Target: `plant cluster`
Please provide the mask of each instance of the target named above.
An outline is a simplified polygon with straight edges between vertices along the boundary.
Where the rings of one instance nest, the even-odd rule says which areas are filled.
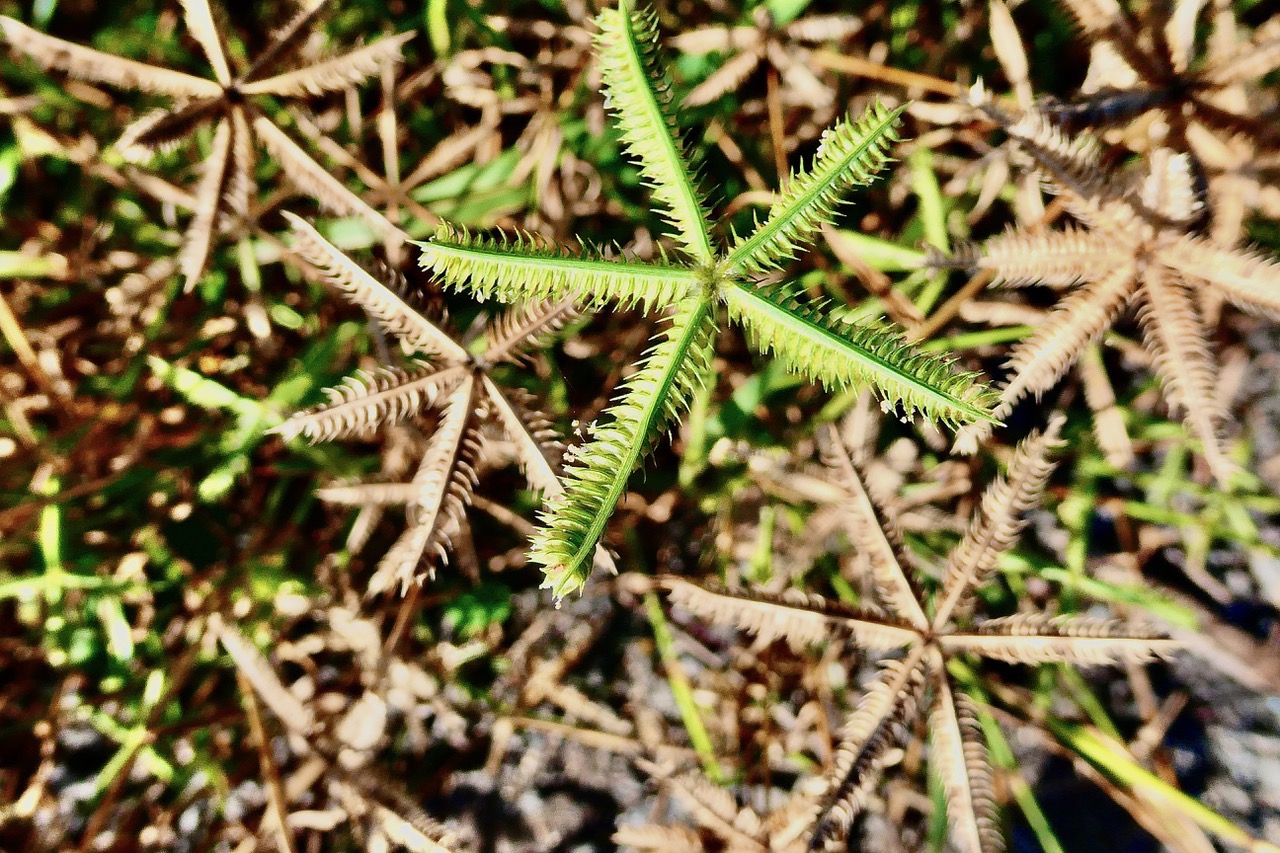
[[[1277,382],[1280,275],[1276,164],[1280,19],[1247,2],[1072,0],[962,6],[878,2],[853,15],[812,0],[710,5],[662,45],[676,8],[560,3],[489,5],[430,0],[423,9],[321,0],[240,9],[199,0],[121,0],[95,8],[93,46],[44,32],[67,24],[62,9],[0,5],[9,134],[0,137],[0,334],[15,363],[0,366],[0,489],[0,659],[8,684],[0,693],[0,845],[36,849],[735,850],[951,849],[989,853],[1028,833],[1044,851],[1073,849],[1047,783],[1064,759],[1123,815],[1098,850],[1141,830],[1175,851],[1231,846],[1267,853],[1280,817],[1259,780],[1252,811],[1193,787],[1182,728],[1280,695]],[[1048,21],[1029,54],[1014,15]],[[1058,55],[1087,56],[1083,82],[1064,76]]]

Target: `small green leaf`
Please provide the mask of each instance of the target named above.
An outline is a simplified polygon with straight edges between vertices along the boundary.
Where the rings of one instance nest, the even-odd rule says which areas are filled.
[[[447,0],[428,0],[425,16],[428,35],[434,53],[439,59],[449,56],[451,40]]]
[[[489,625],[504,623],[512,613],[510,589],[504,585],[486,583],[471,592],[461,595],[444,609],[442,623],[446,631],[452,631],[465,641],[481,634]]]
[[[278,413],[256,400],[242,396],[223,385],[192,370],[171,364],[156,356],[148,356],[148,364],[154,373],[167,385],[194,405],[206,409],[220,409],[230,411],[243,420],[261,421],[263,433],[269,427],[278,425],[283,419]]]
[[[0,279],[21,278],[52,278],[59,279],[66,278],[68,274],[68,265],[65,257],[56,253],[35,254],[13,251],[0,251]]]
[[[882,272],[901,272],[919,269],[927,258],[925,253],[881,238],[853,231],[840,229],[838,233],[842,239],[849,242],[851,246],[868,265]]]
[[[99,620],[102,624],[106,637],[108,654],[120,662],[127,662],[132,659],[134,652],[131,627],[126,619],[120,599],[115,597],[104,597],[98,601],[95,609]]]

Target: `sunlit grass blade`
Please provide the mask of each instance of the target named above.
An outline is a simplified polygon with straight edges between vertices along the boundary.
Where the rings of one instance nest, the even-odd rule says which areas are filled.
[[[1125,745],[1116,742],[1092,727],[1048,717],[1046,724],[1051,733],[1069,749],[1129,790],[1165,804],[1234,847],[1254,853],[1278,853],[1280,847],[1265,840],[1255,838],[1227,818],[1165,781],[1137,763]]]

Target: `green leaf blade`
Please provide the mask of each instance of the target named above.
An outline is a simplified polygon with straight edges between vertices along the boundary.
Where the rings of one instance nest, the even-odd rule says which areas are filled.
[[[821,306],[792,291],[771,292],[735,283],[721,291],[730,319],[744,326],[750,346],[762,354],[771,352],[787,369],[834,391],[865,383],[875,386],[887,405],[896,401],[909,416],[920,414],[933,421],[953,425],[977,421],[991,421],[990,409],[995,395],[977,380],[976,374],[957,371],[951,359],[919,351],[892,330],[878,325],[854,326],[839,323],[825,316]]]
[[[529,555],[531,561],[544,567],[546,582],[558,599],[584,586],[595,549],[609,516],[626,489],[629,478],[664,426],[677,422],[709,374],[716,329],[712,301],[698,294],[685,299],[642,363],[640,369],[627,380],[617,401],[604,413],[607,420],[591,425],[587,442],[577,449],[563,476],[564,494],[550,501]]]
[[[596,19],[600,29],[596,44],[608,104],[615,117],[626,148],[639,165],[644,179],[652,190],[653,196],[665,209],[665,216],[685,250],[700,263],[711,264],[714,254],[708,233],[706,205],[687,164],[693,163],[672,113],[671,83],[659,65],[657,56],[658,36],[654,14],[628,9],[625,1],[616,9],[604,9]]]
[[[573,299],[579,305],[595,308],[610,300],[625,308],[639,307],[646,312],[673,307],[699,282],[694,270],[669,265],[607,260],[592,255],[576,257],[557,247],[549,247],[530,235],[517,234],[515,238],[472,236],[469,232],[444,226],[429,241],[417,244],[421,249],[420,265],[441,279],[446,286],[469,293],[482,301],[493,297],[503,302]]]
[[[796,250],[811,239],[821,227],[834,221],[836,210],[846,192],[856,186],[866,186],[889,161],[889,146],[900,139],[895,130],[903,107],[890,110],[877,101],[857,121],[843,120],[826,132],[810,169],[792,177],[786,190],[771,207],[767,218],[750,236],[736,240],[727,262],[728,275],[763,274],[776,270],[793,258]]]

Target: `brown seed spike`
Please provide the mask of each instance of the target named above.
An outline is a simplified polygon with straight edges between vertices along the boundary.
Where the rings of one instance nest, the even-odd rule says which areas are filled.
[[[438,414],[434,431],[426,438],[412,482],[345,483],[321,490],[321,496],[334,502],[377,509],[392,504],[405,505],[410,524],[380,562],[368,586],[371,594],[406,586],[430,574],[436,558],[443,558],[456,536],[469,536],[464,516],[484,460],[481,435],[494,427],[511,442],[515,461],[532,489],[553,500],[560,492],[560,443],[548,423],[520,388],[505,388],[489,374],[496,363],[512,360],[523,349],[544,342],[579,312],[567,301],[537,303],[499,316],[484,329],[485,350],[474,355],[440,326],[425,317],[389,286],[359,265],[299,217],[285,213],[293,228],[293,258],[305,262],[304,270],[364,309],[408,350],[431,361],[419,361],[409,368],[383,367],[373,373],[358,371],[335,388],[326,389],[328,403],[294,415],[272,430],[287,440],[301,435],[313,442],[372,435],[394,426],[404,428],[429,424],[432,411]],[[602,568],[613,565],[602,551],[596,557]],[[408,461],[404,469],[387,476],[404,476]]]
[[[408,237],[349,190],[284,133],[252,99],[263,94],[290,99],[352,87],[396,60],[412,33],[391,37],[343,55],[263,79],[261,73],[299,48],[303,31],[328,4],[309,1],[286,29],[240,75],[233,72],[207,0],[181,0],[188,29],[211,65],[213,80],[117,57],[44,35],[8,17],[0,16],[0,28],[13,51],[28,55],[42,65],[84,80],[174,98],[173,106],[148,114],[128,127],[117,144],[127,158],[139,160],[191,138],[200,126],[215,123],[213,151],[200,171],[192,221],[184,237],[179,261],[189,290],[203,273],[222,221],[247,216],[253,175],[251,137],[256,137],[300,190],[314,196],[327,210],[360,217],[389,241]]]
[[[1280,280],[1280,264],[1253,252],[1216,245],[1192,233],[1200,207],[1188,155],[1161,149],[1154,151],[1140,172],[1113,173],[1100,167],[1085,148],[1050,125],[1044,117],[1014,117],[999,111],[980,90],[973,97],[1050,176],[1073,214],[1088,226],[1050,234],[1009,232],[961,253],[958,259],[1011,283],[1026,284],[1039,280],[1066,292],[1051,317],[1016,347],[1009,361],[1011,376],[1001,390],[995,417],[1006,417],[1021,399],[1046,392],[1113,325],[1127,305],[1135,305],[1154,367],[1173,407],[1183,414],[1189,433],[1199,441],[1211,474],[1222,484],[1230,483],[1237,470],[1220,437],[1226,414],[1216,396],[1216,371],[1204,318],[1190,292],[1198,289],[1267,316],[1276,316],[1280,301],[1272,294]],[[970,455],[991,432],[990,424],[975,423],[960,430],[954,448]]]
[[[887,660],[841,728],[834,762],[817,781],[819,790],[802,781],[786,807],[765,819],[767,849],[792,851],[792,843],[807,838],[809,850],[843,850],[851,825],[866,807],[896,746],[908,744],[912,722],[924,714],[930,734],[929,762],[942,781],[951,840],[963,853],[999,853],[1004,849],[989,759],[974,703],[957,684],[950,666],[963,660],[968,670],[975,659],[1025,664],[1056,663],[1085,666],[1104,664],[1135,665],[1162,659],[1181,647],[1158,630],[1112,618],[1073,614],[1020,613],[993,619],[974,618],[979,587],[993,579],[998,558],[1012,547],[1024,524],[1023,514],[1038,504],[1053,466],[1048,457],[1060,443],[1064,419],[1056,414],[1043,432],[1031,435],[1016,450],[1005,474],[986,490],[978,513],[943,569],[941,590],[931,595],[921,583],[876,583],[888,611],[911,611],[900,602],[907,595],[915,597],[914,609],[933,617],[922,625],[892,621],[796,592],[775,594],[714,591],[674,576],[655,579],[675,603],[698,618],[744,630],[768,641],[785,637],[798,647],[829,642],[846,633],[861,650],[894,650],[903,657]],[[849,516],[852,539],[880,549],[901,574],[910,570],[886,544],[892,536],[883,516],[841,496],[834,505]],[[829,428],[824,437],[824,454],[841,482],[861,487],[862,478],[846,449],[832,448],[839,435]],[[879,547],[864,528],[870,525],[883,526]]]

